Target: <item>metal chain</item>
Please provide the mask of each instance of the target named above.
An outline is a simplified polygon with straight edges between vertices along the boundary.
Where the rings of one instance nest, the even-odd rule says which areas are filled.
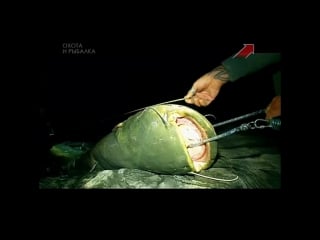
[[[186,147],[190,148],[195,147],[205,144],[205,143],[217,140],[231,135],[238,132],[257,129],[272,128],[276,130],[280,130],[281,123],[281,119],[280,118],[276,118],[274,119],[269,120],[263,119],[257,119],[248,123],[244,123],[237,127],[229,130],[221,134],[215,136],[211,138],[206,139],[200,142],[191,144]]]

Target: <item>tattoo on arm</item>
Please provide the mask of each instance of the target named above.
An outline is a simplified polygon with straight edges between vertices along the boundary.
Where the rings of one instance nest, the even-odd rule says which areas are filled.
[[[223,66],[219,66],[217,67],[210,72],[213,74],[214,78],[222,81],[227,81],[229,80],[229,76],[227,71],[226,70]]]

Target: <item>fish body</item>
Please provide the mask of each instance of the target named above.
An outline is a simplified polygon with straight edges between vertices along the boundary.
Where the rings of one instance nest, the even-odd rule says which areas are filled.
[[[211,123],[203,115],[191,108],[176,104],[164,104],[146,107],[143,111],[138,112],[119,124],[107,135],[100,140],[95,146],[90,153],[90,158],[91,164],[99,165],[102,169],[116,169],[123,168],[138,169],[165,174],[184,174],[190,172],[198,172],[211,166],[217,154],[217,142],[213,141],[193,148],[187,148],[191,144],[217,135]]]

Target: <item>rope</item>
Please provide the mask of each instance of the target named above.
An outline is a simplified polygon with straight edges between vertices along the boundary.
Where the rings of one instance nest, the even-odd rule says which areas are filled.
[[[200,174],[193,172],[188,172],[191,174],[206,178],[218,181],[228,182],[235,181],[240,177],[236,176],[235,178],[231,179],[224,179],[212,177]]]

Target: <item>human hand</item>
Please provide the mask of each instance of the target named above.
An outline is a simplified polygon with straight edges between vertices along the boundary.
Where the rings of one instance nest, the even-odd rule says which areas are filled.
[[[266,119],[269,120],[275,117],[281,116],[281,96],[275,96],[267,107],[265,111],[266,113]]]
[[[186,102],[190,104],[195,104],[195,105],[200,107],[205,106],[207,106],[215,99],[219,92],[221,87],[228,81],[228,75],[226,71],[223,66],[219,66],[211,71],[212,72],[207,73],[194,82],[193,86],[192,87],[188,92],[186,96],[184,97]]]

